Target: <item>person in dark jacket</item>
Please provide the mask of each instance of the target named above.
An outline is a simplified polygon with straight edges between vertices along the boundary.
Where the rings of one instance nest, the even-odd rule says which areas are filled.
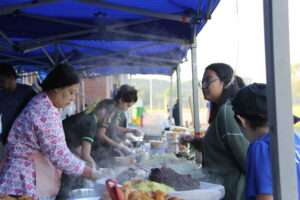
[[[8,64],[0,64],[0,115],[2,115],[2,143],[6,143],[7,136],[10,129],[14,121],[18,115],[28,102],[35,94],[35,93],[30,86],[22,84],[16,83],[17,74],[12,65]]]
[[[179,100],[176,100],[176,102],[173,107],[172,111],[172,115],[174,119],[175,125],[178,126],[180,125],[180,119],[178,118],[180,118],[179,114],[180,116],[179,109]]]
[[[208,173],[210,182],[218,183],[224,185],[225,189],[225,200],[244,200],[246,162],[246,154],[249,143],[242,133],[235,119],[230,100],[236,95],[240,88],[234,74],[233,70],[229,65],[222,63],[215,63],[208,66],[205,70],[202,80],[202,89],[204,97],[206,100],[210,101],[211,111],[210,110],[209,126],[204,137],[202,138],[188,138],[182,140],[189,140],[203,155],[203,170]]]

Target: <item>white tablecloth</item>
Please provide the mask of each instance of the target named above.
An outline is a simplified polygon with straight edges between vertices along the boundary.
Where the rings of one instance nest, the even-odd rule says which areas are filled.
[[[200,188],[196,190],[185,191],[175,192],[170,193],[169,195],[174,196],[181,198],[185,200],[219,200],[223,198],[225,194],[225,190],[223,186],[221,185],[214,184],[205,182],[200,182]]]

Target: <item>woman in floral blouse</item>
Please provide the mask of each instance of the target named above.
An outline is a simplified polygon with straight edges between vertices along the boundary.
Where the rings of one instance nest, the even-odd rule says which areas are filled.
[[[79,78],[75,71],[69,65],[59,65],[50,72],[42,84],[43,91],[34,97],[23,110],[14,123],[10,131],[6,148],[6,157],[2,163],[0,174],[0,194],[14,196],[28,196],[34,199],[54,199],[59,189],[61,170],[70,175],[81,176],[92,179],[99,178],[99,173],[86,165],[85,163],[73,155],[67,147],[63,130],[62,123],[58,109],[64,107],[74,100],[79,87]]]

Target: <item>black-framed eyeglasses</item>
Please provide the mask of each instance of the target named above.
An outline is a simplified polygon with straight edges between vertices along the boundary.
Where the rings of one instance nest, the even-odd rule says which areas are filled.
[[[203,89],[204,89],[208,88],[211,84],[220,79],[218,78],[214,78],[216,79],[208,80],[204,80],[200,83],[200,87]]]

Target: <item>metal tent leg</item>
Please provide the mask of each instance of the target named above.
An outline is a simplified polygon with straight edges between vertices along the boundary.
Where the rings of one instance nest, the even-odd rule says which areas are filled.
[[[276,0],[264,0],[265,40],[267,72],[268,96],[268,104],[270,128],[272,137],[271,138],[272,165],[273,173],[273,194],[275,200],[280,200],[297,199],[298,193],[297,185],[295,180],[297,176],[295,166],[295,154],[293,141],[292,116],[292,111],[291,107],[292,103],[291,96],[290,66],[289,53],[288,1]]]
[[[183,122],[182,109],[182,97],[181,82],[181,69],[180,65],[181,64],[177,65],[177,70],[176,68],[177,76],[177,97],[179,104],[179,122],[180,126],[183,126]]]
[[[197,50],[196,31],[196,27],[197,26],[193,25],[193,42],[191,46],[191,52],[192,70],[192,79],[193,97],[193,118],[195,135],[200,135],[200,128],[199,109],[199,102],[198,85],[198,81],[197,62]]]

